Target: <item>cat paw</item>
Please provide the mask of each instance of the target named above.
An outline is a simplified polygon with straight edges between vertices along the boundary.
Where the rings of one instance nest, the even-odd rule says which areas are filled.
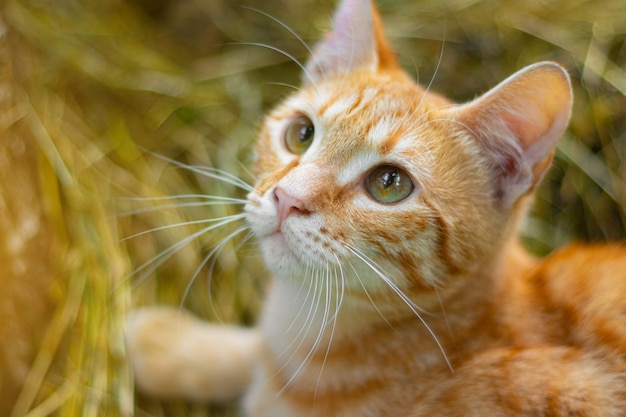
[[[136,387],[142,392],[153,397],[168,399],[179,398],[204,402],[223,402],[232,400],[242,395],[251,380],[252,370],[258,353],[259,337],[255,330],[240,327],[207,323],[182,310],[168,307],[151,307],[137,310],[131,313],[127,320],[126,337],[129,358],[134,371]]]

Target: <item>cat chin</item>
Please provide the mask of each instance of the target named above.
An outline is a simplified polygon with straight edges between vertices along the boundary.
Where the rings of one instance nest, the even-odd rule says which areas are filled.
[[[289,245],[283,233],[277,232],[261,239],[260,245],[265,263],[271,271],[275,277],[286,278],[290,279],[302,274],[302,272],[305,268],[306,261],[301,258],[302,254],[300,254]]]
[[[402,274],[394,263],[380,259],[372,261],[375,269],[357,257],[347,261],[343,256],[333,256],[319,248],[311,249],[312,242],[298,240],[290,242],[289,236],[278,232],[260,239],[260,245],[265,263],[274,277],[285,281],[299,283],[308,283],[312,280],[323,280],[329,276],[340,280],[341,284],[334,283],[355,293],[381,291],[393,294],[390,285],[400,289],[408,283],[396,279]],[[332,261],[328,258],[332,257]]]

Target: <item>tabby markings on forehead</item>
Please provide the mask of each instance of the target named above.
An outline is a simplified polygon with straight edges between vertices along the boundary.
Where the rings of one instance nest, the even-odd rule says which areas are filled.
[[[421,141],[418,133],[411,134],[400,134],[394,121],[388,120],[383,120],[372,129],[366,139],[367,149],[359,152],[349,160],[337,174],[337,185],[343,186],[360,179],[370,170],[379,165],[384,164],[395,165],[406,170],[413,175],[423,179],[430,177],[430,167],[433,162],[431,153]]]
[[[318,114],[328,120],[334,120],[348,115],[359,114],[362,110],[364,104],[375,97],[375,93],[369,89],[365,90],[346,94],[337,92],[333,95],[330,93],[316,96],[314,104],[318,111]]]
[[[392,135],[397,128],[398,124],[398,121],[387,118],[383,118],[371,127],[365,138],[365,142],[370,146],[375,149],[380,149],[382,144]]]
[[[338,186],[342,187],[358,179],[363,176],[364,172],[377,165],[382,161],[382,156],[373,151],[360,152],[350,159],[338,173],[336,179]]]

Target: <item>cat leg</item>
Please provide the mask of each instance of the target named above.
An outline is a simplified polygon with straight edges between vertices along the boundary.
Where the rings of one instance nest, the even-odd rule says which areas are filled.
[[[456,370],[441,382],[433,384],[415,407],[411,417],[439,416],[444,417],[479,416],[501,417],[542,416],[547,417],[584,416],[611,417],[624,416],[626,408],[626,374],[618,363],[596,357],[573,347],[547,347],[528,349],[498,349],[481,354]]]
[[[250,381],[259,346],[259,339],[257,331],[240,327],[206,323],[179,309],[164,307],[155,307],[137,310],[130,315],[127,321],[126,340],[130,361],[134,369],[136,384],[139,390],[151,396],[162,398],[182,398],[195,401],[222,402],[237,398],[243,394]]]

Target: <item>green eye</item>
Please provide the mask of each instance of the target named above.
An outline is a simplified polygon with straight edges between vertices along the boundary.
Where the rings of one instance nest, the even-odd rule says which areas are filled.
[[[371,172],[367,178],[366,187],[369,194],[374,200],[384,204],[389,204],[398,202],[404,199],[410,195],[414,188],[413,182],[407,173],[400,168],[390,165],[382,165]]]
[[[292,153],[298,155],[303,154],[310,146],[313,141],[315,133],[315,129],[313,123],[307,116],[301,115],[291,120],[284,133],[284,143],[286,148]]]

